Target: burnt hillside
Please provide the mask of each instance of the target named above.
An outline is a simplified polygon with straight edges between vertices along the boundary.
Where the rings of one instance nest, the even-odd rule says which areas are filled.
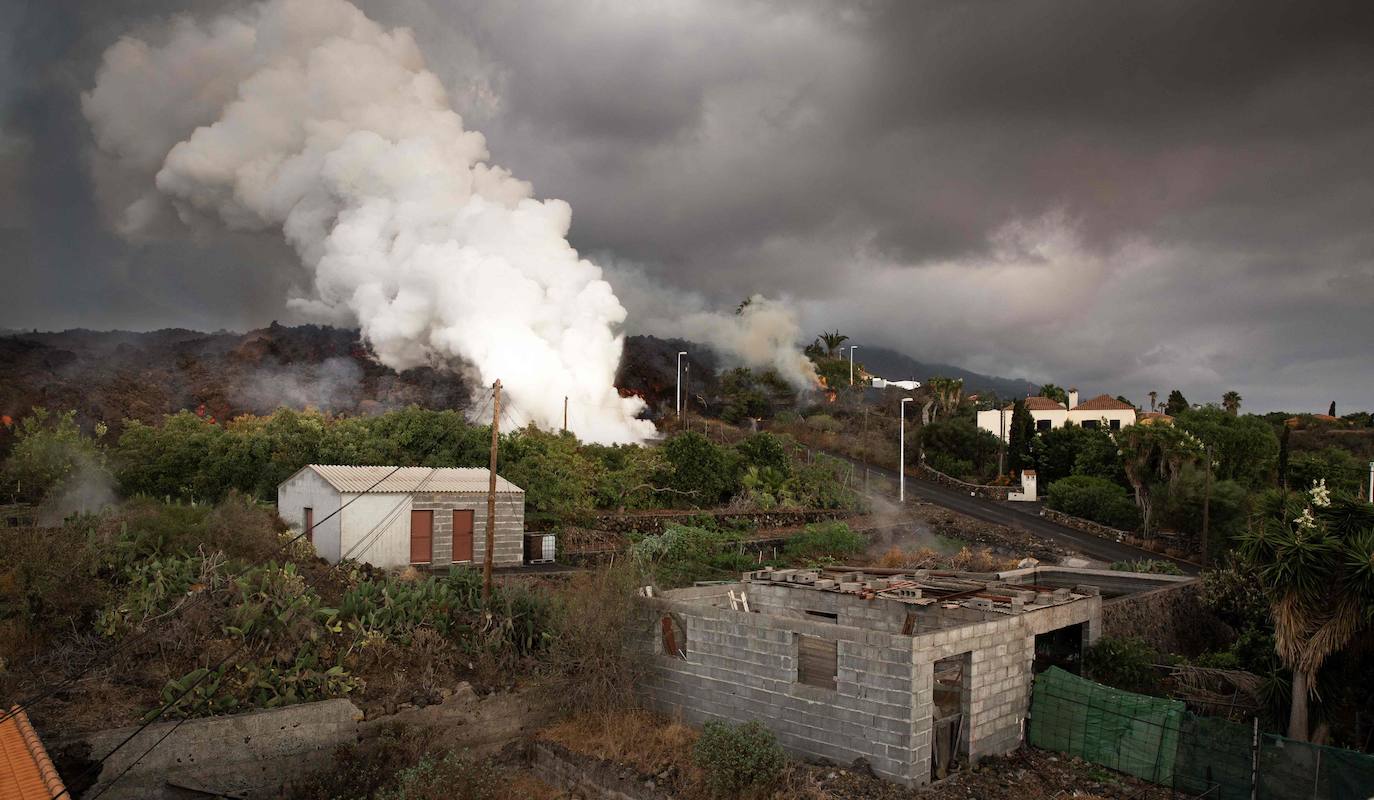
[[[75,409],[86,430],[103,420],[117,436],[125,419],[153,422],[168,414],[190,409],[222,421],[243,414],[264,414],[282,406],[297,408],[313,407],[342,415],[370,414],[414,404],[428,408],[467,408],[470,389],[461,373],[422,368],[399,373],[377,362],[354,329],[309,325],[289,327],[276,324],[246,333],[169,329],[147,332],[72,330],[60,332],[8,332],[0,336],[0,414],[17,419],[35,405],[55,410]],[[655,413],[672,407],[677,351],[687,350],[691,391],[710,395],[716,389],[717,358],[703,347],[687,341],[630,336],[616,380],[624,393],[646,397]],[[0,449],[4,449],[5,432],[0,428]]]
[[[227,332],[206,333],[177,329],[143,332],[73,330],[56,333],[13,333],[0,338],[0,414],[18,417],[34,406],[76,410],[84,427],[103,420],[117,434],[124,419],[153,420],[187,408],[221,420],[247,413],[264,414],[280,406],[317,408],[340,414],[366,414],[413,404],[434,408],[464,408],[469,391],[461,375],[425,368],[398,373],[378,363],[359,340],[358,331],[310,325],[290,327],[275,325],[245,333]]]

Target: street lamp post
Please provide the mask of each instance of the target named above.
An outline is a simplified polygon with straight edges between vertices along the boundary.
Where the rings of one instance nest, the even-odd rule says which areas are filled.
[[[854,376],[853,372],[854,366],[854,361],[853,350],[856,349],[857,345],[851,345],[849,349],[849,381],[851,388],[854,384]]]
[[[902,399],[900,405],[899,462],[899,503],[904,504],[905,498],[905,406],[908,402],[912,402],[914,398],[908,397]]]
[[[681,419],[681,379],[682,357],[687,354],[687,351],[678,351],[677,356],[676,381],[675,398],[676,414],[680,422]]]

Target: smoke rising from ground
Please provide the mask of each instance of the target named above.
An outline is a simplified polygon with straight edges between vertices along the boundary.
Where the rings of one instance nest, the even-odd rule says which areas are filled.
[[[310,291],[291,305],[325,321],[356,322],[382,362],[398,370],[424,365],[472,368],[483,385],[501,378],[510,402],[522,416],[547,428],[561,424],[563,395],[585,408],[576,432],[585,439],[606,442],[636,441],[652,433],[652,424],[635,419],[643,401],[619,397],[612,384],[624,341],[618,330],[627,315],[598,266],[578,256],[566,239],[571,220],[570,206],[560,200],[534,200],[531,186],[490,163],[483,135],[465,129],[407,29],[385,30],[344,0],[270,0],[201,24],[179,18],[154,42],[127,37],[108,49],[82,106],[101,151],[125,171],[150,178],[149,191],[128,204],[122,230],[131,235],[162,223],[171,211],[189,226],[215,220],[234,231],[280,230],[312,274]]]
[[[805,335],[795,307],[789,303],[754,293],[739,310],[724,312],[711,309],[704,297],[696,293],[671,289],[651,279],[639,268],[608,259],[606,272],[629,311],[629,326],[633,332],[669,338],[681,338],[706,344],[730,362],[753,368],[773,368],[787,381],[800,389],[816,388],[818,381],[814,366],[801,350],[798,343],[811,338]]]

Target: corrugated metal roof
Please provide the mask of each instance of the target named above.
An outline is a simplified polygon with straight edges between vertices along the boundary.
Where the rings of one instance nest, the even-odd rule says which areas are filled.
[[[24,712],[16,706],[11,708],[4,722],[0,722],[0,800],[47,800],[64,792],[64,787],[42,744]]]
[[[374,466],[313,465],[304,468],[314,471],[340,492],[406,493],[417,492],[485,492],[489,491],[490,471],[484,468],[445,468]],[[496,488],[497,493],[522,493],[523,489],[497,475]]]

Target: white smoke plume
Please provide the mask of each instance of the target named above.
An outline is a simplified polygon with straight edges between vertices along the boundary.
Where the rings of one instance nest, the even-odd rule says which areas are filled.
[[[793,305],[755,293],[741,309],[724,312],[711,309],[705,298],[695,293],[667,289],[647,276],[639,266],[607,260],[606,270],[629,311],[633,332],[686,339],[706,344],[729,361],[753,368],[774,368],[787,381],[801,390],[819,386],[814,364],[800,350],[799,343],[806,339]]]
[[[109,48],[82,107],[101,151],[127,169],[153,173],[155,190],[128,206],[124,222],[129,231],[148,225],[168,202],[188,224],[209,215],[234,230],[280,230],[312,273],[312,292],[292,304],[322,320],[356,321],[382,362],[396,369],[470,363],[485,386],[499,378],[519,415],[548,428],[560,425],[565,394],[580,408],[578,435],[599,442],[639,441],[653,433],[652,424],[635,418],[643,401],[618,396],[612,381],[622,352],[625,311],[596,265],[580,257],[567,241],[571,208],[561,200],[534,200],[531,186],[490,163],[483,135],[465,129],[407,29],[385,30],[344,0],[268,0],[202,24],[179,18],[156,44],[128,37]]]

